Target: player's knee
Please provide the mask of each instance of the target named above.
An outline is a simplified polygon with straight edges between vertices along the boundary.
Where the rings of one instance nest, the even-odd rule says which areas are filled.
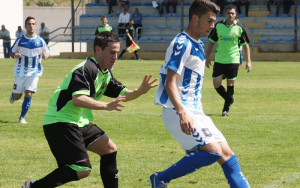
[[[91,170],[86,170],[88,171],[76,171],[77,173],[78,178],[81,179],[85,178],[89,176],[91,172]]]
[[[223,155],[222,148],[218,145],[220,144],[215,143],[211,143],[206,145],[201,149],[211,153],[217,154],[221,156]]]

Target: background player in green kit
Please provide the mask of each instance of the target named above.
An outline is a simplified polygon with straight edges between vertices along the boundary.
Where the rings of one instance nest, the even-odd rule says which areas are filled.
[[[31,180],[24,183],[23,188],[43,188],[56,187],[71,181],[75,181],[87,177],[91,171],[91,166],[87,150],[91,151],[97,154],[101,157],[100,166],[100,173],[105,188],[118,188],[118,173],[116,160],[117,150],[116,146],[105,133],[97,125],[90,123],[93,119],[92,110],[121,111],[120,107],[125,107],[119,102],[133,100],[148,92],[152,88],[158,86],[154,84],[157,79],[150,80],[153,75],[145,75],[144,79],[138,89],[129,90],[114,78],[110,71],[117,59],[118,52],[120,51],[120,42],[118,37],[112,32],[105,31],[96,36],[94,42],[94,57],[88,58],[73,69],[65,78],[62,83],[56,90],[49,101],[48,110],[44,117],[43,127],[45,135],[51,150],[57,161],[58,168],[40,180],[35,181]],[[114,98],[110,103],[98,101],[103,95]]]
[[[223,116],[228,116],[229,109],[234,100],[233,98],[234,92],[234,82],[237,78],[238,70],[240,62],[239,41],[241,46],[245,46],[247,57],[246,69],[249,73],[251,70],[251,62],[249,44],[248,46],[249,40],[245,30],[235,19],[236,15],[236,8],[234,5],[230,5],[225,8],[225,13],[226,17],[223,21],[217,22],[215,27],[208,36],[210,41],[207,48],[206,53],[206,65],[208,68],[212,65],[209,57],[215,43],[218,42],[217,51],[215,57],[215,61],[213,69],[213,83],[214,87],[218,93],[222,96],[225,101],[222,113]],[[227,80],[227,92],[222,85],[222,80],[226,78]]]

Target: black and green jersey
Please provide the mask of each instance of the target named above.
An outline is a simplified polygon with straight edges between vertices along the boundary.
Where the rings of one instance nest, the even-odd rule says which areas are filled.
[[[224,64],[235,64],[233,63],[239,64],[240,60],[239,45],[243,46],[250,42],[249,41],[249,40],[245,30],[241,25],[235,21],[232,25],[228,25],[226,24],[226,20],[221,21],[217,22],[215,27],[211,32],[208,37],[210,41],[214,43],[218,42],[217,51],[215,57],[215,62],[216,62]]]
[[[61,84],[55,91],[50,100],[48,106],[48,110],[44,116],[44,125],[53,123],[62,122],[77,124],[79,127],[83,127],[93,120],[92,110],[85,108],[77,107],[73,105],[72,96],[81,94],[86,95],[95,100],[99,100],[103,95],[114,98],[118,97],[120,95],[124,95],[128,89],[115,79],[112,74],[109,70],[101,70],[95,58],[87,58],[86,60],[75,67],[65,78]]]
[[[106,28],[105,26],[104,28],[102,25],[97,28],[95,32],[95,36],[96,36],[100,33],[105,31],[114,32],[113,28],[107,24]]]

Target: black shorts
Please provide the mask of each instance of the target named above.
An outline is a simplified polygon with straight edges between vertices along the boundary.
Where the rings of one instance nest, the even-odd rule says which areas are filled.
[[[87,170],[91,169],[91,165],[87,151],[87,147],[98,139],[106,133],[100,129],[97,125],[90,123],[84,127],[79,127],[75,124],[67,123],[56,123],[52,124],[48,124],[43,126],[45,136],[47,140],[51,150],[56,160],[59,167],[69,165],[75,170],[78,166],[83,168],[80,170]],[[72,167],[71,165],[76,165]]]
[[[214,64],[212,77],[215,78],[221,75],[223,75],[223,79],[228,78],[226,79],[232,80],[236,80],[237,78],[239,66],[239,64],[224,64],[216,62]]]

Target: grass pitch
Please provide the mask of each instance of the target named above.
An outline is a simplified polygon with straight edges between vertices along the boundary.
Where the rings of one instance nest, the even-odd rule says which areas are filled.
[[[238,79],[235,85],[235,102],[231,108],[229,117],[225,118],[221,116],[223,101],[213,88],[211,74],[213,69],[206,69],[202,100],[205,113],[210,116],[216,125],[223,133],[232,149],[237,154],[243,172],[249,181],[252,187],[300,187],[300,133],[299,129],[300,105],[300,62],[253,62],[253,72],[247,74],[244,66],[240,68]],[[73,59],[51,59],[43,61],[44,73],[39,82],[37,93],[33,97],[31,107],[26,117],[28,124],[22,125],[17,122],[22,103],[17,101],[12,106],[7,99],[11,93],[14,78],[13,74],[14,60],[0,59],[0,81],[1,85],[0,96],[0,187],[7,188],[20,187],[25,180],[41,178],[54,170],[57,166],[44,137],[42,127],[43,115],[47,109],[48,101],[53,92],[70,70],[83,60]],[[166,168],[183,157],[184,153],[176,142],[164,128],[161,118],[161,107],[153,105],[155,89],[137,100],[125,103],[126,107],[120,112],[94,111],[95,120],[93,122],[103,129],[118,146],[118,167],[120,175],[119,188],[141,188],[148,187],[148,178],[152,173]],[[157,78],[162,61],[124,61],[117,61],[113,71],[115,77],[130,89],[138,87],[146,73],[152,73]],[[172,181],[168,187],[175,188],[213,187],[219,188],[228,187],[221,168],[218,164],[213,164],[187,176]],[[95,153],[90,153],[93,170],[90,176],[78,182],[69,183],[60,187],[94,188],[103,186],[99,174],[99,165],[100,159]],[[111,99],[103,98],[106,102]]]

